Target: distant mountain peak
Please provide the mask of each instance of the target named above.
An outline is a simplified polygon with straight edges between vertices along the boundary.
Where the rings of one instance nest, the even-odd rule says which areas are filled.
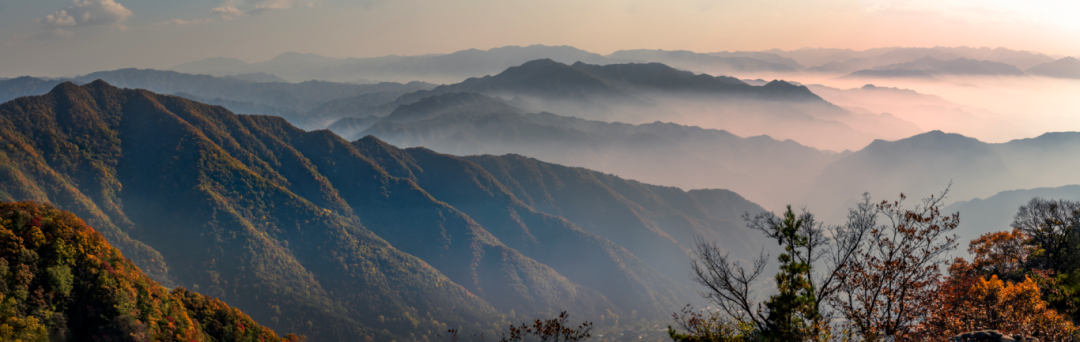
[[[1034,66],[1026,70],[1028,73],[1032,74],[1059,78],[1080,79],[1080,59],[1069,56],[1053,61]]]

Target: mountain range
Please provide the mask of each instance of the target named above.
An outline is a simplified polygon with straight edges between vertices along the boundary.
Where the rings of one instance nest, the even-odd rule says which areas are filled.
[[[1080,59],[1072,57],[1065,57],[1057,60],[1034,66],[1025,71],[1029,74],[1069,79],[1080,79]]]
[[[429,97],[454,93],[475,93],[487,96],[525,112],[535,113],[544,111],[565,116],[612,122],[639,123],[662,121],[705,127],[719,127],[741,136],[769,135],[782,140],[793,139],[814,147],[841,151],[860,147],[877,138],[895,139],[919,132],[914,125],[890,117],[878,115],[855,115],[823,100],[804,87],[781,81],[769,82],[761,86],[752,86],[735,78],[691,73],[657,63],[593,65],[582,63],[568,65],[550,60],[536,60],[506,70],[498,75],[467,79],[463,82],[406,94],[386,104],[361,111],[353,117],[387,116],[396,111],[415,108],[406,107]],[[426,117],[434,117],[441,113],[431,112]],[[442,100],[430,100],[434,104]]]
[[[145,69],[121,69],[112,71],[97,72],[67,80],[61,79],[41,79],[30,77],[22,77],[0,82],[0,101],[6,101],[23,96],[44,94],[61,82],[68,81],[83,84],[99,79],[123,87],[147,89],[155,92],[180,95],[190,99],[223,106],[237,112],[275,115],[284,117],[293,123],[307,129],[322,129],[342,116],[340,110],[333,110],[334,106],[319,107],[328,102],[365,96],[381,100],[376,103],[387,102],[405,93],[431,88],[436,85],[421,82],[399,83],[355,84],[314,81],[295,83],[276,82],[265,78],[272,75],[250,75],[227,77],[186,74],[173,71],[164,71]],[[260,81],[252,81],[250,77],[264,78]]]
[[[398,146],[424,146],[439,152],[457,155],[500,155],[510,153],[524,155],[559,164],[583,167],[642,181],[680,187],[684,189],[715,188],[731,189],[770,207],[783,206],[772,200],[812,179],[813,172],[800,173],[799,169],[820,170],[844,154],[819,150],[801,145],[791,140],[781,141],[765,136],[742,138],[726,131],[658,122],[637,125],[586,120],[544,112],[529,114],[478,94],[452,93],[439,97],[461,97],[486,99],[482,105],[451,108],[432,108],[426,111],[411,109],[403,112],[419,117],[421,113],[439,113],[435,115],[422,115],[423,120],[392,120],[399,111],[383,120],[365,122],[371,127],[361,132],[347,126],[344,119],[330,129],[345,137],[357,138],[370,135]]]
[[[524,47],[508,46],[485,50],[469,49],[446,54],[434,54],[415,56],[389,56],[365,58],[335,58],[287,51],[265,62],[249,63],[237,59],[217,57],[178,65],[171,70],[189,73],[222,76],[262,72],[282,77],[294,82],[316,79],[340,82],[354,82],[360,80],[377,80],[403,82],[418,80],[437,83],[456,83],[469,77],[495,74],[507,68],[538,59],[549,59],[566,64],[580,62],[597,65],[659,62],[690,71],[726,74],[816,72],[847,74],[858,70],[914,61],[927,56],[941,60],[965,59],[982,60],[1009,64],[1023,70],[1054,60],[1044,54],[1000,48],[937,47],[931,48],[879,48],[860,51],[845,49],[802,49],[789,51],[779,50],[697,53],[686,51],[642,50],[623,50],[605,56],[567,46],[532,45]]]
[[[650,50],[619,50],[609,55],[609,57],[637,62],[653,62],[665,64],[677,68],[713,74],[731,75],[737,73],[786,73],[795,72],[802,66],[792,66],[793,61],[786,63],[777,63],[765,59],[778,60],[769,56],[745,54],[737,55],[733,53],[724,54],[720,53],[705,54],[682,50],[678,51]]]
[[[1080,185],[1065,185],[1067,186],[1024,189],[1004,191],[985,198],[977,198],[965,201],[958,201],[947,206],[941,211],[950,213],[959,212],[962,218],[956,230],[958,234],[972,240],[984,234],[999,231],[1011,231],[1011,224],[1020,207],[1027,204],[1031,199],[1038,197],[1043,199],[1080,201]],[[960,240],[961,247],[968,241]]]
[[[768,208],[805,204],[831,215],[839,209],[841,215],[865,190],[879,196],[889,196],[902,191],[914,195],[929,195],[941,191],[953,180],[951,198],[965,200],[1012,189],[1063,185],[1071,183],[1067,170],[1079,166],[1071,160],[1080,153],[1080,134],[1069,132],[1047,134],[1034,138],[991,144],[960,135],[935,131],[895,140],[879,140],[855,152],[837,153],[815,149],[790,140],[782,141],[765,136],[741,137],[726,131],[669,123],[629,124],[587,120],[545,112],[531,113],[482,95],[470,93],[450,93],[440,97],[472,100],[475,106],[456,101],[453,106],[435,105],[437,101],[407,110],[410,120],[368,119],[346,131],[336,128],[336,132],[352,139],[370,135],[399,146],[420,146],[455,155],[502,154],[515,153],[565,165],[585,167],[629,178],[686,189],[709,188],[731,189]],[[908,90],[869,87],[849,91],[881,92],[888,101],[909,102],[916,106],[942,106],[942,112],[964,114],[963,109],[950,109],[948,101]]]
[[[556,165],[516,155],[456,157],[421,148],[401,149],[369,137],[350,142],[328,131],[303,131],[276,117],[233,114],[221,107],[135,89],[120,89],[99,80],[82,86],[62,82],[46,95],[20,98],[0,106],[0,200],[34,200],[77,213],[156,281],[217,297],[277,331],[300,332],[314,341],[356,338],[430,340],[450,328],[495,335],[509,321],[526,321],[568,310],[606,327],[663,319],[680,306],[698,300],[688,281],[688,243],[696,235],[717,241],[737,255],[751,255],[756,235],[742,227],[739,214],[764,210],[729,190],[687,190],[649,185],[590,170]]]
[[[863,149],[844,156],[820,171],[820,175],[812,181],[805,201],[811,209],[830,211],[833,219],[841,219],[846,216],[846,209],[859,199],[858,194],[867,191],[878,198],[892,198],[902,192],[912,198],[921,198],[939,193],[951,184],[949,199],[964,200],[987,197],[1006,190],[1062,186],[1076,183],[1075,177],[1068,171],[1080,166],[1075,156],[1080,155],[1080,132],[1047,133],[1035,138],[1019,139],[1003,143],[991,144],[957,134],[933,131],[897,141],[876,141]]]
[[[967,59],[988,61],[1012,65],[1020,69],[1025,69],[1055,60],[1045,54],[999,48],[942,47],[924,48],[907,48],[891,47],[889,48],[877,48],[859,51],[849,49],[809,48],[787,51],[776,49],[761,51],[791,59],[808,67],[806,71],[815,72],[847,74],[862,69],[871,69],[887,65],[911,62],[921,58],[928,57],[939,60]]]

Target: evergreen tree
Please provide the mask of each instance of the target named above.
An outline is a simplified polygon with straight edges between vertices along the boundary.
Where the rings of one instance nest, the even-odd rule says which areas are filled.
[[[809,238],[802,232],[804,220],[796,216],[789,205],[781,223],[772,225],[770,234],[785,250],[779,255],[780,271],[775,278],[779,293],[770,297],[765,303],[768,314],[762,334],[765,339],[771,341],[797,341],[806,340],[811,335],[811,327],[808,323],[817,319],[819,314],[814,305],[816,301],[813,286],[810,280],[811,274],[811,266],[809,260],[802,254],[802,250],[808,247],[810,243]]]

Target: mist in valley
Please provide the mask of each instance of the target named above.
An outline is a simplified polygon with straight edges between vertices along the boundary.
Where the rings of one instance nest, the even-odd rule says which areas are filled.
[[[853,27],[876,33],[860,39],[817,40],[828,27],[790,19],[797,10],[736,9],[760,14],[754,20],[733,18],[731,4],[694,3],[696,27],[676,35],[638,31],[637,19],[670,10],[671,6],[636,1],[597,11],[599,4],[573,4],[588,24],[550,20],[526,23],[573,39],[549,39],[513,28],[511,16],[473,17],[492,4],[420,4],[400,15],[401,3],[376,1],[346,10],[341,2],[230,1],[200,12],[213,18],[161,19],[110,0],[79,1],[34,22],[42,31],[20,33],[0,47],[40,48],[41,62],[22,52],[0,63],[0,193],[1,201],[36,201],[81,216],[134,265],[147,284],[186,288],[230,303],[273,332],[300,332],[315,341],[438,341],[444,332],[498,336],[507,325],[554,317],[564,310],[595,323],[597,341],[670,341],[665,327],[685,304],[716,310],[692,275],[704,242],[728,260],[751,266],[759,256],[769,261],[747,291],[764,299],[777,292],[781,233],[749,227],[758,214],[810,211],[832,239],[853,226],[851,208],[907,197],[907,203],[945,194],[941,213],[959,212],[958,247],[940,257],[965,256],[966,243],[984,234],[1009,229],[1018,208],[1035,198],[1080,200],[1080,62],[1058,45],[1008,40],[1015,48],[971,48],[964,44],[1005,44],[994,40],[887,40],[896,33],[851,20],[853,13],[908,13],[910,9],[885,6],[815,9],[831,23],[846,23],[841,36],[854,35]],[[128,66],[130,56],[97,63],[103,49],[88,49],[84,43],[115,31],[154,47],[162,41],[200,41],[206,49]],[[38,216],[11,213],[19,238],[51,259],[66,245],[38,241],[56,235]],[[302,12],[311,25],[348,18],[350,28],[317,35],[283,24],[288,14]],[[51,54],[66,40],[88,55],[77,63]],[[40,304],[58,297],[26,291],[12,297]],[[116,276],[112,258],[93,274]],[[545,4],[521,13],[544,13],[564,5]],[[62,60],[72,63],[43,73],[43,64]],[[261,35],[250,24],[265,28],[291,32]],[[586,43],[596,31],[604,34],[603,43]],[[143,329],[133,318],[118,329]],[[463,7],[470,12],[441,22]],[[819,259],[808,262],[818,269],[829,263]],[[738,31],[738,37],[711,34]]]

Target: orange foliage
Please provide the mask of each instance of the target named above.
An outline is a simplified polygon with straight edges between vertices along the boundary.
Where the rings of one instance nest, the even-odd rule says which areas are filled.
[[[1032,248],[1024,243],[1029,237],[1019,229],[1015,229],[1011,232],[997,232],[985,234],[970,242],[968,252],[975,255],[972,266],[976,270],[1005,278],[1021,270]]]
[[[1047,303],[1042,300],[1039,286],[1029,278],[1017,283],[1004,282],[995,275],[985,278],[975,276],[971,266],[961,260],[950,268],[951,275],[942,285],[935,301],[935,308],[930,318],[920,328],[922,336],[949,336],[965,332],[988,329],[997,330],[1005,334],[1019,334],[1038,337],[1045,341],[1073,341],[1078,329],[1062,315],[1047,307]]]

